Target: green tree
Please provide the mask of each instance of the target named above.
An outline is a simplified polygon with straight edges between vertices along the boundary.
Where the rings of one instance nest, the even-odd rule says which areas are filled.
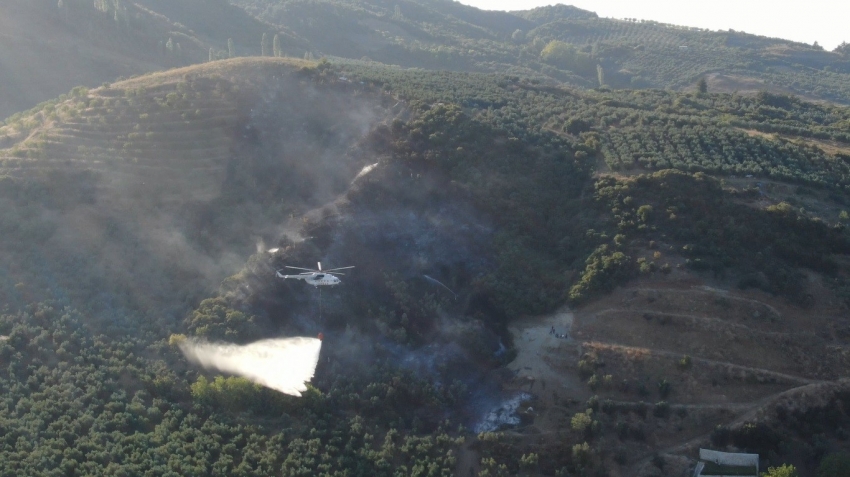
[[[761,477],[800,477],[796,469],[793,465],[784,464],[780,467],[769,467],[767,472],[761,473]]]
[[[571,419],[571,428],[575,431],[581,433],[585,437],[589,437],[599,428],[599,422],[592,419],[593,409],[586,409],[585,413],[576,413]]]
[[[281,49],[280,38],[278,34],[275,34],[273,38],[273,56],[277,57],[281,57],[282,55]]]
[[[827,456],[822,460],[818,468],[818,477],[850,477],[850,453],[844,452],[839,453],[834,453]]]
[[[266,57],[264,56],[268,56],[268,37],[265,31],[262,35],[261,44],[261,56]]]
[[[520,468],[527,472],[532,472],[538,469],[539,461],[539,456],[535,453],[528,454],[523,454],[520,459]]]
[[[611,290],[615,286],[621,283],[634,274],[634,267],[630,257],[619,251],[611,253],[607,244],[602,244],[586,260],[586,267],[579,282],[570,289],[569,296],[572,301],[580,301],[586,298],[592,293]]]
[[[697,83],[697,89],[700,94],[706,94],[708,91],[708,86],[706,81],[705,78],[700,78],[698,82]]]
[[[592,75],[594,68],[594,62],[590,56],[577,50],[574,45],[556,40],[552,40],[541,51],[540,56],[542,60],[559,68],[572,71],[585,75]]]
[[[590,427],[592,420],[591,416],[593,411],[589,408],[586,412],[582,413],[578,413],[573,416],[571,420],[571,426],[573,430],[583,433],[586,429]]]
[[[191,393],[193,398],[197,401],[203,404],[212,405],[215,401],[215,391],[210,384],[209,380],[204,376],[199,376],[195,383],[191,384]]]
[[[235,56],[235,48],[234,43],[232,38],[229,38],[227,41],[228,52],[229,58],[234,58]]]
[[[592,450],[590,446],[587,442],[582,442],[584,443],[574,445],[572,448],[572,452],[573,458],[576,463],[581,466],[588,466],[591,462],[593,455]]]
[[[481,469],[479,473],[479,477],[499,477],[511,475],[506,465],[502,463],[498,463],[493,457],[486,457],[481,459]]]
[[[565,123],[564,128],[565,131],[570,134],[577,135],[583,132],[591,131],[591,124],[587,120],[578,118],[571,118]]]
[[[114,0],[114,10],[113,19],[118,26],[126,29],[129,28],[129,22],[130,18],[129,13],[127,8],[124,4],[123,0]]]
[[[242,377],[230,377],[218,376],[211,382],[205,376],[200,376],[190,387],[192,396],[197,402],[207,405],[215,405],[231,411],[236,411],[249,409],[259,403],[259,397],[262,392],[262,387]]]
[[[637,215],[641,222],[647,223],[650,218],[654,208],[650,205],[641,205],[637,210]]]
[[[258,337],[258,331],[254,317],[229,307],[225,299],[217,297],[203,300],[189,318],[188,328],[196,336],[212,340],[221,340],[228,341],[252,339]]]
[[[660,397],[663,399],[668,397],[670,393],[671,389],[671,385],[669,381],[665,379],[661,379],[657,384]]]

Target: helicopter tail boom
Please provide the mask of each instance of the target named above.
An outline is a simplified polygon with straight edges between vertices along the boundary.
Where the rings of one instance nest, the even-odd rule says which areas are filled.
[[[279,271],[277,271],[275,275],[279,278],[287,279],[291,278],[296,279],[303,279],[307,278],[311,275],[309,274],[289,275],[283,274]]]

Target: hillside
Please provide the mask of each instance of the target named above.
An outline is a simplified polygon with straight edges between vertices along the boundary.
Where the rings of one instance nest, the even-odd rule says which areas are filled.
[[[707,78],[712,89],[719,91],[757,92],[763,90],[795,94],[844,103],[850,102],[850,91],[846,88],[850,59],[839,52],[826,52],[809,45],[735,32],[715,32],[654,22],[637,22],[600,18],[594,13],[563,5],[513,12],[487,12],[446,0],[427,0],[347,2],[338,0],[273,2],[266,0],[232,0],[252,14],[270,23],[283,26],[310,40],[315,54],[357,59],[364,57],[383,63],[422,68],[505,73],[542,77],[550,81],[589,87],[692,89],[700,78]]]
[[[89,89],[82,87],[9,120],[0,130],[0,231],[0,295],[5,308],[0,320],[1,460],[12,473],[34,475],[58,468],[89,474],[113,472],[244,475],[358,471],[364,476],[411,472],[550,475],[593,471],[603,475],[687,475],[698,445],[728,446],[761,453],[768,465],[790,462],[812,473],[824,455],[846,448],[849,303],[848,109],[776,93],[741,94],[568,88],[517,75],[423,71],[356,61],[315,62],[282,58],[238,58],[164,71]],[[174,346],[187,336],[242,342],[269,336],[313,335],[322,331],[326,339],[313,388],[300,400],[191,368]],[[323,292],[273,277],[284,265],[309,266],[319,261],[328,266],[355,266],[342,285]]]
[[[236,54],[259,54],[262,35],[267,32],[269,38],[279,32],[282,46],[303,51],[304,42],[283,31],[264,24],[224,1],[197,1],[183,0],[172,2],[149,0],[130,1],[118,0],[95,2],[86,0],[18,0],[9,0],[0,5],[0,67],[5,84],[0,92],[0,117],[4,118],[66,93],[76,86],[97,87],[103,83],[152,71],[208,61],[211,48],[216,57],[227,57],[228,38],[233,39]]]
[[[323,203],[342,191],[363,164],[361,158],[353,158],[347,167],[339,162],[372,122],[382,117],[380,101],[341,94],[318,94],[317,86],[299,86],[297,69],[311,64],[271,59],[242,60],[171,70],[90,90],[78,88],[69,96],[46,104],[43,109],[1,128],[5,201],[10,202],[9,233],[19,233],[28,253],[37,254],[47,267],[29,276],[21,250],[6,249],[6,260],[23,273],[18,290],[6,290],[13,296],[25,290],[51,289],[58,296],[82,294],[79,299],[112,319],[131,310],[168,322],[181,315],[187,303],[197,302],[198,293],[208,293],[226,276],[236,271],[247,253],[264,241],[275,240],[287,217]],[[26,204],[24,216],[46,234],[26,239],[30,229],[13,225],[15,213]],[[91,288],[76,286],[82,276],[94,281]],[[315,112],[312,117],[293,113],[302,110]],[[156,250],[172,250],[161,257]]]
[[[0,117],[7,117],[82,85],[89,88],[142,73],[236,56],[334,57],[429,69],[507,74],[582,87],[693,89],[699,79],[706,79],[711,91],[792,93],[809,98],[844,103],[850,102],[847,86],[850,61],[842,51],[826,52],[812,46],[737,32],[713,32],[652,22],[635,22],[600,18],[594,13],[563,5],[518,12],[487,12],[446,0],[406,0],[401,2],[324,0],[320,1],[214,0],[108,0],[96,2],[85,0],[11,0],[0,6],[0,66],[6,78],[0,97]],[[273,43],[278,36],[277,52]]]

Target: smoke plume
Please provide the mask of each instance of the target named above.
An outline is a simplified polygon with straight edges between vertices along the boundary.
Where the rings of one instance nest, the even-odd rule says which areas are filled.
[[[289,395],[300,396],[307,388],[306,384],[313,376],[318,362],[322,341],[316,338],[296,337],[292,338],[268,339],[245,345],[239,345],[191,340],[184,342],[180,349],[189,360],[206,368],[210,368],[244,377],[256,383]]]

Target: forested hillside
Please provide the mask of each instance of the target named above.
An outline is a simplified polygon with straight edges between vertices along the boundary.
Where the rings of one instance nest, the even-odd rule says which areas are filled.
[[[425,0],[348,2],[340,0],[307,1],[231,0],[252,14],[272,24],[283,26],[310,40],[314,54],[359,59],[364,57],[384,63],[423,68],[506,73],[537,77],[584,87],[693,89],[700,78],[707,78],[712,88],[729,92],[767,90],[792,93],[844,103],[850,102],[850,92],[847,88],[850,62],[845,48],[828,53],[819,47],[732,31],[718,32],[652,22],[600,18],[594,13],[562,5],[515,12],[486,12],[446,0]]]
[[[713,90],[790,93],[842,103],[850,102],[847,86],[850,64],[845,47],[829,53],[818,47],[735,32],[715,32],[664,24],[600,18],[594,13],[563,5],[518,12],[489,12],[443,0],[424,0],[351,2],[340,0],[302,1],[235,0],[231,1],[90,0],[10,0],[1,7],[0,65],[8,78],[0,98],[0,117],[24,110],[80,85],[91,88],[119,77],[235,56],[289,56],[315,58],[329,56],[432,69],[503,73],[584,87],[691,89],[703,78]]]
[[[2,66],[19,64],[1,107],[42,102],[0,122],[0,430],[0,475],[287,475],[367,476],[504,475],[689,476],[700,447],[759,453],[762,468],[792,463],[805,475],[826,475],[847,461],[850,395],[850,120],[847,53],[749,35],[608,19],[565,5],[520,12],[485,12],[450,1],[241,0],[11,1],[0,6]],[[300,399],[193,365],[179,352],[188,339],[235,343],[321,333],[324,339],[316,375]],[[285,266],[318,266],[347,268],[339,286],[319,288],[274,277]],[[57,76],[47,83],[33,81],[40,71]]]

